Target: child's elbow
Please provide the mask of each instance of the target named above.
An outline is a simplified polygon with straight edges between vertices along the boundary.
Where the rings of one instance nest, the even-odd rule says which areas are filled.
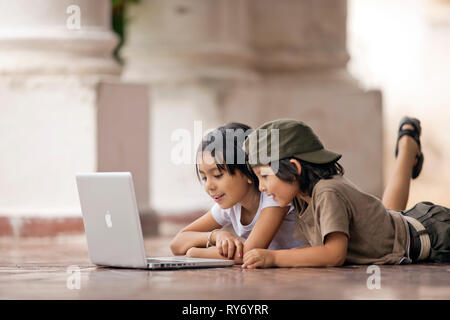
[[[336,255],[329,260],[328,267],[338,267],[344,265],[346,259],[346,255]]]
[[[345,261],[345,257],[337,260],[336,260],[333,266],[334,267],[338,267],[344,265]]]

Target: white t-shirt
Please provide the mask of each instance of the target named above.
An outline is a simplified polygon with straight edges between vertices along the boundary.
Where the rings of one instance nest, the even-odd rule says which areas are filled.
[[[214,218],[220,226],[225,226],[231,223],[236,234],[240,237],[247,239],[256,222],[259,217],[261,210],[267,207],[279,207],[279,206],[272,196],[268,196],[265,192],[261,192],[259,207],[251,223],[247,225],[241,225],[241,204],[239,203],[228,209],[222,209],[217,203],[212,207],[211,211]],[[268,248],[272,250],[287,249],[304,246],[305,243],[293,237],[295,218],[294,207],[292,203],[278,230]]]

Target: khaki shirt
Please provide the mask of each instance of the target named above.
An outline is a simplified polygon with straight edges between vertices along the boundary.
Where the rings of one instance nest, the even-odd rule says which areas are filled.
[[[309,242],[312,246],[323,245],[327,235],[333,232],[341,232],[346,234],[348,238],[348,248],[346,260],[346,264],[397,264],[402,262],[407,255],[407,249],[409,236],[407,225],[400,212],[387,212],[381,201],[377,198],[361,191],[346,178],[337,175],[330,179],[322,179],[314,187],[309,205],[303,210],[296,206],[297,210],[296,229],[293,235],[303,241]]]

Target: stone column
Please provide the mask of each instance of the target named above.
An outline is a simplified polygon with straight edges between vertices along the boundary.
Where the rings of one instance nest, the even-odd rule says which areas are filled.
[[[11,1],[1,0],[0,5],[0,75],[4,77],[58,75],[64,75],[104,77],[116,76],[120,74],[121,68],[113,59],[111,53],[119,41],[111,29],[111,5],[109,0],[92,1],[86,0],[44,0],[36,3],[24,0]]]
[[[229,91],[223,107],[225,121],[238,119],[253,126],[278,118],[293,118],[304,121],[311,126],[327,147],[343,154],[342,163],[346,171],[346,175],[365,191],[381,197],[383,187],[382,174],[382,121],[381,94],[377,91],[365,92],[348,72],[346,66],[350,58],[346,46],[347,10],[347,0],[332,1],[324,0],[262,0],[254,1],[248,0],[247,5],[250,48],[254,51],[253,65],[260,76],[260,81],[249,83],[236,83],[235,88]],[[242,112],[242,106],[246,106],[246,112]]]
[[[0,164],[0,216],[12,217],[10,221],[12,233],[19,234],[27,224],[30,229],[41,218],[65,218],[80,217],[80,209],[75,181],[75,172],[97,170],[97,85],[101,80],[118,78],[122,70],[111,55],[118,41],[111,29],[111,5],[109,0],[44,0],[36,2],[25,0],[8,1],[0,0],[0,137],[0,153],[2,157]],[[48,228],[55,228],[54,222]],[[69,225],[62,223],[60,227]]]
[[[194,120],[203,120],[203,130],[231,121],[239,121],[255,126],[276,118],[289,117],[300,119],[312,125],[327,146],[345,154],[343,161],[349,175],[365,190],[379,195],[381,190],[381,101],[379,92],[364,92],[346,70],[346,64],[349,58],[346,48],[346,1],[304,0],[215,0],[144,0],[131,10],[128,40],[123,49],[125,64],[123,79],[143,81],[150,84],[151,106],[151,164],[150,177],[153,208],[164,217],[206,211],[212,203],[196,181],[193,164],[177,165],[171,160],[171,152],[178,141],[170,138],[176,129],[185,129],[194,134]],[[198,146],[196,140],[191,148]]]
[[[247,26],[248,21],[245,1],[209,0],[182,1],[164,0],[145,0],[136,6],[130,8],[127,41],[122,52],[125,62],[122,80],[148,83],[151,104],[150,121],[150,163],[151,199],[152,207],[160,216],[168,217],[182,213],[196,215],[211,205],[211,201],[204,193],[195,173],[194,160],[194,152],[206,130],[216,127],[223,123],[223,110],[221,106],[229,84],[240,79],[254,79],[258,75],[251,69],[252,53],[247,43],[248,39]],[[174,149],[184,141],[188,142],[189,154],[183,163],[177,164],[177,155]]]

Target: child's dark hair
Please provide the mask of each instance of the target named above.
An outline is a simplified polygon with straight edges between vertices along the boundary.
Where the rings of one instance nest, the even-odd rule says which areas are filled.
[[[334,175],[344,175],[344,168],[336,161],[331,162],[324,164],[317,164],[311,163],[292,157],[293,158],[283,159],[279,161],[279,167],[276,176],[281,180],[291,183],[298,180],[300,192],[308,196],[312,196],[313,189],[319,180],[324,179],[330,179]],[[290,159],[294,159],[300,162],[301,168],[300,176],[297,170],[293,163],[290,162]]]
[[[238,170],[252,181],[253,186],[258,190],[259,186],[258,178],[247,164],[247,156],[242,147],[246,137],[253,131],[250,127],[244,124],[232,122],[217,128],[206,135],[200,144],[196,153],[198,158],[199,153],[204,152],[209,152],[214,159],[217,166],[220,171],[226,171],[234,176],[236,170]],[[198,161],[196,161],[196,173],[199,180],[201,180]],[[221,143],[215,143],[219,139],[221,139]]]

